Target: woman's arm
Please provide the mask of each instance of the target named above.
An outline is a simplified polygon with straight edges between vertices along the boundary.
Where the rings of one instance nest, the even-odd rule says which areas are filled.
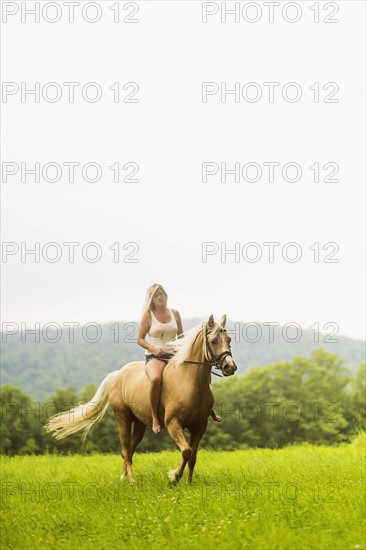
[[[161,349],[156,347],[149,343],[145,340],[146,336],[149,331],[151,322],[151,315],[149,311],[146,311],[143,316],[141,320],[137,341],[138,345],[145,349],[149,351],[154,355],[158,356],[162,353]]]
[[[182,338],[183,336],[183,327],[181,317],[178,311],[176,310],[172,310],[176,320],[177,324],[177,336],[178,338]]]

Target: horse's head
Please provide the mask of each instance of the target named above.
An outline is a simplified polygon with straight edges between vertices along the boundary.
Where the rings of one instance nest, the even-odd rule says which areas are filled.
[[[214,361],[216,365],[221,371],[224,376],[229,376],[234,374],[238,367],[232,357],[230,344],[231,339],[226,330],[225,331],[226,315],[223,315],[219,324],[214,321],[213,315],[211,315],[206,325],[206,343],[208,356],[209,360]]]

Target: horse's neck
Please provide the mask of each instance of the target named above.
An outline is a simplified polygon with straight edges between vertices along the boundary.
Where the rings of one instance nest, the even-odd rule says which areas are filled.
[[[211,366],[208,364],[203,364],[208,362],[204,355],[203,340],[202,334],[200,334],[193,345],[190,353],[185,362],[180,365],[179,367],[182,377],[191,380],[196,387],[208,386],[210,383]],[[191,363],[188,361],[195,361]]]

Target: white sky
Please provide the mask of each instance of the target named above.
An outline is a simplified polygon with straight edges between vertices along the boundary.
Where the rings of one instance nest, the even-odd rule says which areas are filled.
[[[2,320],[16,322],[104,322],[139,319],[146,288],[157,281],[167,289],[171,305],[185,317],[228,314],[230,320],[296,322],[306,329],[315,323],[337,322],[341,334],[364,339],[364,66],[365,3],[361,1],[339,1],[338,24],[323,24],[326,11],[320,2],[320,23],[314,24],[309,2],[300,2],[303,17],[296,23],[285,23],[279,10],[270,24],[264,2],[257,2],[264,12],[256,24],[230,19],[223,25],[218,14],[201,23],[202,2],[139,1],[138,24],[114,23],[109,1],[100,2],[103,18],[93,25],[82,20],[80,7],[75,9],[75,23],[70,24],[64,2],[58,2],[63,17],[56,23],[20,21],[20,11],[2,25],[2,81],[33,84],[59,83],[64,94],[58,103],[35,102],[32,96],[22,103],[18,92],[2,104],[2,162],[33,163],[98,162],[104,173],[99,183],[84,182],[78,169],[75,183],[68,182],[66,167],[59,183],[37,182],[29,175],[23,184],[18,173],[2,184],[2,241],[33,245],[58,242],[64,254],[58,263],[36,262],[31,255],[23,264],[19,253],[2,260]],[[231,175],[224,184],[216,174],[203,183],[201,178],[202,162],[257,163],[264,169],[261,181],[236,183]],[[260,84],[264,97],[256,103],[229,99],[223,104],[218,93],[202,103],[201,82],[226,82],[229,89],[235,82]],[[217,253],[202,261],[202,242],[226,243],[228,250],[254,241],[261,246],[263,258],[255,264],[229,256],[224,264]],[[263,162],[299,163],[303,176],[298,183],[285,182],[278,172],[274,183],[269,183]],[[68,262],[68,250],[62,242],[99,243],[103,256],[98,263],[87,263],[76,249],[74,263]],[[139,86],[138,103],[114,103],[109,88],[115,82],[123,84],[135,81]],[[108,166],[133,162],[139,164],[138,183],[114,183]],[[336,162],[339,182],[314,182],[310,165]],[[110,246],[119,241],[123,258],[133,249],[122,250],[126,242],[138,243],[137,263],[114,263]],[[338,103],[315,103],[309,87],[319,81],[321,101],[333,89],[322,90],[328,81],[339,84]],[[98,103],[84,102],[79,89],[88,82],[98,82],[104,94]],[[323,250],[325,243],[336,242],[338,263],[314,262],[313,242],[319,242],[321,260],[333,249]],[[284,102],[280,90],[288,81],[300,84],[303,98],[296,103]],[[296,264],[283,261],[282,246],[296,241],[302,249],[302,258]],[[80,82],[73,105],[68,102],[65,82]],[[269,103],[265,82],[279,82],[274,103]],[[268,262],[268,249],[262,243],[279,241],[274,263]],[[123,17],[132,10],[120,2]],[[321,178],[330,173],[321,169]]]

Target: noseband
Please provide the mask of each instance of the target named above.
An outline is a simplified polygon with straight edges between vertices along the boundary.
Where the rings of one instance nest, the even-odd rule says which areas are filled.
[[[215,356],[210,345],[208,341],[207,340],[206,344],[209,351],[213,360],[212,365],[213,366],[217,369],[221,369],[224,359],[228,356],[232,357],[232,355],[231,351],[225,351],[220,354],[221,355]]]
[[[206,329],[205,336],[205,343],[208,351],[210,355],[209,359],[211,359],[211,363],[205,362],[201,362],[186,360],[183,362],[187,363],[200,364],[210,366],[215,368],[221,370],[224,359],[228,356],[232,357],[231,351],[225,351],[220,354],[216,357],[208,340],[208,335]],[[222,375],[216,373],[211,371],[211,373],[217,376],[222,377]],[[224,328],[223,330],[225,333],[226,331]]]

